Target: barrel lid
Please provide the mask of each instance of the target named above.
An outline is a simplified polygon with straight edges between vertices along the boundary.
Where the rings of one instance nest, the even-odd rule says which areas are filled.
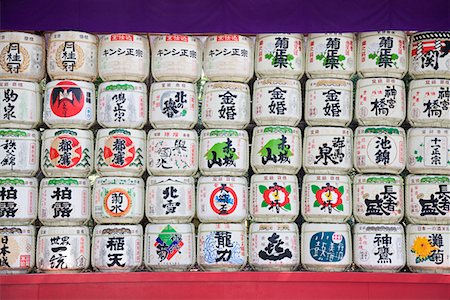
[[[178,133],[178,137],[176,137],[177,139],[180,138],[185,138],[196,139],[197,141],[198,136],[196,131],[194,130],[173,129],[151,129],[148,133],[148,138],[151,139],[155,139],[176,138],[171,135],[175,134],[173,133]],[[165,137],[166,133],[169,133],[170,137]],[[203,132],[205,131],[204,129]]]
[[[347,135],[352,136],[353,132],[351,128],[339,127],[323,127],[309,126],[305,128],[305,136],[316,135],[316,134],[323,135]]]
[[[200,223],[198,230],[199,233],[206,231],[236,231],[245,232],[246,228],[244,224],[240,223],[209,223],[211,224],[204,223]]]
[[[39,133],[37,130],[31,129],[26,130],[24,129],[0,129],[0,138],[9,137],[14,137],[18,138],[31,137],[38,139],[39,137]]]
[[[136,225],[97,225],[94,227],[93,234],[97,236],[100,235],[123,235],[127,236],[132,235],[141,235],[143,234],[143,230],[142,225],[138,224]]]
[[[251,182],[258,181],[267,181],[263,178],[265,177],[269,177],[273,176],[275,178],[273,179],[289,181],[294,181],[298,182],[298,178],[296,175],[282,174],[277,174],[273,173],[271,174],[255,174],[251,176]]]
[[[384,36],[388,35],[391,36],[396,36],[400,38],[405,39],[407,38],[407,36],[406,32],[402,31],[394,30],[387,30],[383,31],[377,31],[363,32],[359,33],[360,40],[361,39],[371,36],[383,35]]]
[[[50,129],[44,130],[44,131],[42,139],[46,139],[53,138],[60,135],[64,135],[75,136],[73,137],[88,139],[88,142],[89,141],[93,143],[93,132],[89,130],[75,129],[67,129],[59,128],[57,129]]]
[[[379,77],[375,78],[364,78],[358,79],[357,84],[357,88],[360,88],[367,85],[372,86],[376,86],[377,84],[381,84],[398,85],[402,87],[402,89],[405,85],[403,80],[397,78],[387,77]],[[373,82],[376,81],[376,83]],[[381,83],[378,82],[381,81]]]
[[[244,138],[248,139],[248,135],[247,131],[243,130],[225,129],[205,129],[201,131],[201,138],[210,137],[231,137],[229,138],[237,137]]]
[[[156,185],[161,183],[168,184],[185,184],[194,185],[195,181],[193,177],[181,177],[175,176],[177,177],[169,176],[149,176],[147,179],[147,186]]]
[[[412,184],[450,184],[450,176],[442,175],[421,175],[409,174],[406,178],[405,180],[407,185]]]
[[[41,90],[39,83],[27,81],[9,80],[0,80],[0,89],[12,88],[19,90],[29,90],[35,92],[40,92]]]
[[[450,81],[449,79],[435,78],[433,79],[419,79],[411,80],[409,84],[409,89],[421,88],[432,87],[439,87],[445,85],[450,85]]]
[[[334,37],[341,37],[353,39],[355,38],[355,34],[353,33],[312,33],[308,35],[308,39],[313,39],[317,38],[333,36]]]
[[[409,139],[412,136],[419,136],[427,134],[433,135],[444,136],[448,136],[448,134],[449,128],[436,128],[432,127],[434,128],[412,128],[408,129],[407,135]]]
[[[302,226],[302,233],[310,232],[327,231],[345,231],[350,232],[350,226],[346,223],[334,223],[336,224],[328,223],[303,223]]]
[[[89,181],[88,179],[80,178],[75,178],[64,177],[60,178],[43,178],[40,183],[41,187],[44,185],[67,185],[71,186],[72,185],[89,187],[90,185]]]
[[[89,233],[89,228],[85,226],[80,226],[60,227],[46,226],[42,226],[39,230],[38,236],[57,235],[88,235]]]
[[[102,137],[112,136],[113,135],[120,134],[129,136],[132,138],[137,138],[144,139],[145,141],[146,135],[146,134],[144,130],[133,129],[125,128],[102,128],[104,129],[99,129],[97,132],[97,140]]]
[[[381,134],[398,135],[405,136],[405,132],[403,128],[401,127],[378,126],[377,126],[360,126],[356,128],[355,133],[357,136],[360,135],[375,135],[377,136]]]
[[[50,42],[54,41],[73,40],[80,42],[80,35],[87,36],[89,42],[98,43],[98,37],[94,34],[78,31],[55,31],[57,32],[53,32],[50,36]]]
[[[292,79],[278,78],[264,78],[262,79],[257,79],[254,83],[254,89],[260,88],[264,88],[267,84],[267,86],[278,85],[289,86],[293,86],[296,88],[301,89],[301,85],[299,80]]]
[[[99,177],[95,179],[95,181],[94,185],[111,185],[109,184],[116,185],[133,185],[144,186],[144,181],[142,178],[136,177]]]
[[[256,35],[256,39],[259,40],[265,38],[274,36],[277,37],[281,36],[283,37],[294,38],[303,40],[304,36],[303,34],[297,33],[262,33]]]
[[[0,235],[35,235],[35,226],[31,225],[25,226],[1,226],[0,224]]]
[[[207,82],[204,87],[204,89],[205,93],[209,92],[210,89],[220,89],[235,90],[247,93],[251,92],[250,91],[248,84],[236,82]]]
[[[0,177],[0,185],[5,185],[22,186],[20,185],[26,186],[24,185],[29,186],[30,184],[33,186],[37,187],[38,185],[38,183],[37,178],[33,177]]]
[[[254,128],[254,135],[256,134],[277,133],[292,134],[296,135],[300,138],[301,133],[300,129],[298,127],[280,126],[258,126]]]
[[[247,178],[245,177],[241,177],[221,176],[203,176],[198,179],[198,183],[197,185],[203,184],[222,183],[228,183],[241,184],[247,186]]]
[[[390,225],[384,224],[365,224],[359,223],[354,225],[353,230],[354,234],[377,234],[381,233],[385,234],[404,234],[404,230],[402,225],[400,224],[394,224]]]
[[[295,223],[252,223],[250,226],[250,234],[254,233],[258,233],[271,232],[276,231],[277,233],[284,232],[293,232],[298,233],[298,225]]]
[[[187,82],[175,81],[160,81],[158,82],[153,82],[151,85],[151,91],[155,90],[156,89],[173,89],[180,90],[178,89],[189,90],[195,92],[196,86],[195,84]],[[168,84],[169,85],[171,86],[169,88]]]
[[[45,45],[43,36],[26,32],[12,31],[9,31],[5,32],[1,32],[0,35],[4,35],[5,36],[5,40],[0,41],[3,42],[15,42],[20,41],[18,42],[23,42],[25,41],[25,37],[29,37],[31,36],[35,39],[36,43],[43,44],[44,47]],[[28,38],[27,42],[30,42]]]
[[[356,183],[373,184],[383,184],[387,183],[394,184],[403,184],[403,180],[401,176],[395,175],[370,174],[358,174],[354,177],[353,181],[356,185]]]
[[[450,225],[424,225],[408,224],[406,228],[407,235],[408,234],[426,234],[430,232],[446,232],[450,234]]]

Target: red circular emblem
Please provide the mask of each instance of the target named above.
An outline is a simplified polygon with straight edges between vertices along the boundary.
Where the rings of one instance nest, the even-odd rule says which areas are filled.
[[[85,101],[84,93],[81,88],[77,86],[74,82],[70,81],[61,81],[51,90],[50,97],[50,106],[53,113],[57,116],[63,118],[71,117],[77,115],[83,108]]]

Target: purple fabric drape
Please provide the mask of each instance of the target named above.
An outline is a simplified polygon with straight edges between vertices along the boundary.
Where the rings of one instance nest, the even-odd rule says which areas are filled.
[[[322,32],[354,32],[391,29],[406,30],[450,30],[450,0],[407,1],[391,0],[309,0],[161,0],[157,1],[139,0],[1,0],[0,29],[5,30],[33,30],[48,31],[74,29],[91,32],[139,32],[162,33],[233,33],[252,34],[266,32],[297,32],[301,33]]]

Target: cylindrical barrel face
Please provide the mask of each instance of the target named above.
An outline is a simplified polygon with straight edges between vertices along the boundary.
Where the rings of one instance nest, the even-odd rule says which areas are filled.
[[[0,274],[21,274],[31,272],[35,265],[35,227],[31,225],[27,226],[2,226],[0,229],[0,262]]]

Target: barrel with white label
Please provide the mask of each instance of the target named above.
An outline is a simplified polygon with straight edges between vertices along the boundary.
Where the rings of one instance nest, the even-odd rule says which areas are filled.
[[[324,79],[310,79],[306,81],[305,108],[305,120],[308,125],[313,126],[321,126],[325,125],[330,126],[348,126],[352,120],[353,112],[353,82],[345,79],[339,79],[328,78]]]
[[[255,127],[253,131],[253,136],[251,152],[251,164],[252,168],[255,173],[275,173],[290,174],[294,175],[298,173],[301,167],[302,156],[301,143],[301,132],[299,128],[295,127],[273,126],[263,126],[261,127]]]
[[[410,55],[409,60],[409,73],[413,79],[430,78],[450,78],[450,58],[449,54],[450,50],[449,46],[450,42],[450,31],[437,31],[435,32],[418,32],[412,35],[410,39],[410,47],[409,51]]]
[[[313,174],[346,174],[352,169],[353,133],[350,128],[328,127],[306,127],[303,147],[303,167],[305,172]]]
[[[51,128],[72,128],[89,129],[95,122],[95,104],[96,100],[95,87],[93,83],[80,81],[68,80],[57,80],[47,83],[44,101],[43,112],[43,121]]]
[[[143,259],[143,230],[142,225],[96,225],[93,230],[92,245],[91,263],[94,270],[102,272],[132,272],[139,268],[142,264]]]
[[[416,174],[441,174],[450,175],[450,128],[409,128],[407,136],[408,145],[407,148],[407,168],[409,172]]]
[[[450,80],[442,79],[422,79],[418,80],[412,80],[409,85],[408,102],[408,120],[411,125],[415,127],[450,127]]]
[[[144,186],[144,182],[142,178],[120,177],[98,177],[94,182],[92,202],[92,216],[96,223],[101,224],[138,224],[142,219],[144,215],[144,199],[145,195]]]
[[[202,175],[209,176],[221,175],[234,176],[242,176],[247,173],[249,165],[249,156],[248,133],[243,130],[241,130],[209,129],[211,130],[202,130],[200,137],[199,160],[199,169]]]
[[[33,176],[39,171],[39,160],[40,146],[39,139],[40,135],[38,131],[34,130],[0,129],[0,176]]]
[[[443,225],[450,225],[450,208],[449,204],[450,184],[450,176],[438,175],[415,175],[411,174],[406,177],[405,200],[405,214],[408,221],[414,224]]]
[[[146,166],[146,135],[144,130],[126,129],[119,128],[115,129],[99,129],[97,132],[96,145],[95,168],[98,174],[102,176],[131,176],[140,177],[144,173]]]
[[[20,32],[2,32],[0,35],[0,79],[17,80],[22,80],[38,82],[42,80],[45,76],[45,41],[44,37],[30,33]]]
[[[347,223],[334,224],[312,223],[303,223],[301,229],[301,262],[303,267],[309,271],[342,272],[348,269],[352,263],[352,243],[351,238],[350,227]]]
[[[98,73],[97,62],[97,54],[98,38],[96,35],[84,32],[72,31],[58,31],[51,34],[48,41],[47,64],[47,70],[48,74],[52,80],[62,79],[66,79],[90,81],[94,81],[97,77]]]
[[[109,34],[101,37],[99,42],[98,61],[98,67],[99,75],[103,81],[121,80],[125,80],[141,82],[145,81],[149,75],[150,65],[150,53],[148,37],[144,35],[124,34]]]
[[[196,131],[192,130],[150,130],[148,134],[147,143],[147,169],[150,175],[161,176],[192,176],[197,172],[198,166],[198,136]]]
[[[352,199],[351,180],[349,176],[343,175],[314,175],[306,174],[303,178],[301,205],[301,208],[302,215],[306,222],[344,223],[352,216]]]
[[[41,122],[42,116],[42,99],[41,88],[39,84],[34,82],[16,81],[11,81],[1,80],[0,85],[0,128],[16,128],[31,129],[37,126]]]
[[[9,178],[5,177],[0,177],[0,225],[30,225],[35,221],[37,216],[38,196],[38,182],[36,178],[32,177]]]
[[[354,177],[353,196],[354,201],[353,206],[353,215],[358,222],[372,224],[393,224],[401,222],[404,216],[404,197],[403,180],[401,176],[391,175],[369,174],[364,175],[359,174]]]
[[[232,34],[224,34],[222,35],[210,36],[206,38],[204,55],[203,68],[206,77],[212,81],[231,81],[247,83],[253,76],[254,64],[253,48],[254,44],[252,38],[240,35]]]
[[[158,81],[181,81],[194,83],[201,77],[202,69],[202,41],[197,37],[182,35],[162,35],[154,38],[151,44],[151,72],[153,77]]]
[[[280,222],[284,223],[289,222],[294,222],[299,215],[300,207],[299,185],[297,176],[293,175],[275,174],[256,174],[251,177],[250,190],[250,194],[249,213],[252,220],[258,222]]]
[[[154,128],[163,129],[191,129],[198,123],[198,103],[195,84],[183,82],[153,82],[150,88],[150,98],[149,117],[150,123]]]
[[[234,223],[226,223],[204,224],[201,223],[198,228],[197,255],[197,262],[202,270],[209,271],[223,272],[232,271],[237,271],[242,270],[246,263],[248,254],[247,237],[246,229],[244,224]]]
[[[76,273],[85,271],[90,266],[90,243],[89,228],[84,226],[72,227],[52,227],[42,226],[38,233],[36,245],[36,264],[39,272],[50,273]]]
[[[248,84],[228,82],[209,82],[205,84],[204,91],[204,97],[202,105],[201,118],[203,125],[207,128],[222,128],[243,129],[250,123],[250,90]]]
[[[367,78],[372,77],[392,77],[400,79],[404,77],[408,69],[407,59],[408,59],[407,45],[408,41],[406,32],[388,30],[390,31],[383,31],[363,32],[359,34],[358,45],[358,63],[357,67],[359,76]]]
[[[245,221],[247,217],[248,197],[248,183],[246,177],[200,177],[197,184],[197,192],[196,215],[200,222],[207,223],[213,223],[232,222],[237,223]]]
[[[300,262],[300,242],[297,223],[251,223],[249,231],[249,263],[256,271],[294,271],[298,266]]]
[[[364,271],[371,272],[398,272],[405,266],[406,262],[405,237],[403,226],[400,224],[388,225],[376,224],[355,224],[353,231],[353,245],[354,261],[357,267]]]
[[[302,34],[281,34],[259,34],[256,36],[255,49],[255,72],[258,78],[283,78],[300,79],[304,73],[305,65],[304,38]]]
[[[355,35],[352,33],[322,33],[318,34],[309,34],[308,36],[306,58],[306,73],[309,78],[319,78],[328,77],[350,79],[356,70],[356,63],[355,59],[356,55],[355,42]]]
[[[93,170],[94,142],[93,132],[88,130],[68,129],[49,129],[44,131],[42,138],[42,143],[41,166],[42,171],[46,177],[88,177]]]
[[[87,224],[91,217],[91,193],[90,184],[88,179],[74,178],[43,178],[40,183],[38,218],[43,225],[50,226],[78,226]]]
[[[376,173],[399,174],[404,170],[405,166],[406,148],[405,150],[406,143],[405,130],[400,127],[392,127],[375,126],[371,127],[358,127],[355,131],[355,137],[354,162],[354,166],[357,171],[361,173]]]
[[[161,177],[151,176],[147,178],[146,189],[146,193],[145,214],[150,223],[187,223],[191,221],[195,214],[196,199],[195,196],[196,191],[195,186],[195,181],[193,177]]]
[[[355,104],[355,118],[360,125],[379,125],[400,126],[406,118],[406,96],[405,85],[402,80],[393,78],[368,78],[358,80],[357,84]]]
[[[406,241],[407,263],[408,268],[413,272],[420,273],[450,273],[450,226],[446,225],[417,225],[409,224],[406,228]]]
[[[297,126],[302,117],[302,95],[300,82],[297,80],[278,78],[269,78],[265,79],[259,79],[254,82],[253,89],[252,117],[254,122],[259,126],[272,125]]]
[[[4,226],[0,227],[0,245],[2,250],[0,253],[0,259],[2,263],[0,265],[0,274],[23,274],[31,272],[35,265],[35,227],[31,225],[27,226]]]
[[[193,224],[171,224],[147,224],[145,231],[145,237],[144,260],[145,266],[153,271],[162,272],[171,271],[187,271],[195,264],[196,260],[195,228]]]

